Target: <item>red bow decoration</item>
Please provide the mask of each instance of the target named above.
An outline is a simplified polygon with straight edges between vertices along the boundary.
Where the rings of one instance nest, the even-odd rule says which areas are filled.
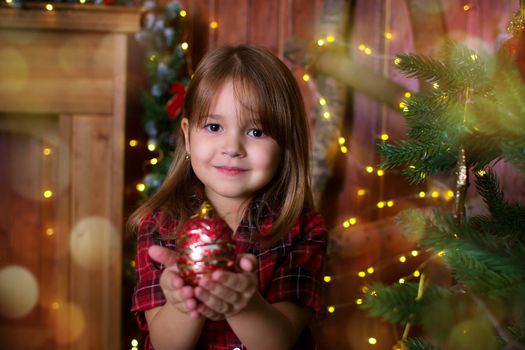
[[[173,95],[166,104],[166,109],[169,119],[175,120],[182,107],[186,90],[186,88],[184,84],[178,82],[174,82],[170,87],[170,91]]]

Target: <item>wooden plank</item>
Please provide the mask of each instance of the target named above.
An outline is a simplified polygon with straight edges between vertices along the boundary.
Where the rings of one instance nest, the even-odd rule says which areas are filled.
[[[249,8],[248,0],[223,0],[215,2],[216,20],[220,26],[217,29],[217,46],[228,45],[233,45],[248,42],[248,18]]]
[[[53,31],[32,32],[21,30],[4,29],[0,38],[0,59],[3,63],[0,67],[0,105],[4,111],[19,112],[52,113],[110,113],[112,109],[113,79],[113,59],[114,41],[112,36],[106,34],[53,32]]]
[[[4,8],[0,10],[0,28],[48,29],[61,30],[99,31],[124,32],[134,33],[140,29],[140,9],[136,8],[115,6],[107,7],[75,5],[53,3],[54,11],[48,11],[44,9],[45,3],[33,5],[38,8],[20,10]]]
[[[248,42],[265,47],[275,54],[278,54],[278,36],[279,30],[278,25],[280,0],[255,1],[251,0],[250,4],[249,13]]]

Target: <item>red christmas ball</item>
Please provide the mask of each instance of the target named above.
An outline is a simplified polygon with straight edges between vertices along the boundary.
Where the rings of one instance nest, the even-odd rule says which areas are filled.
[[[236,257],[235,250],[235,244],[233,240],[233,233],[231,229],[224,220],[214,215],[213,207],[206,202],[201,207],[198,214],[192,217],[183,224],[178,232],[176,241],[177,251],[177,262],[180,275],[188,285],[196,286],[200,277],[210,274],[217,269],[233,271]]]

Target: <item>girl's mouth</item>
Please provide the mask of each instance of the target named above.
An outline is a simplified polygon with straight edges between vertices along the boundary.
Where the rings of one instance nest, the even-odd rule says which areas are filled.
[[[216,166],[215,168],[221,173],[227,175],[238,175],[245,172],[247,170],[242,168],[237,167],[221,166]]]

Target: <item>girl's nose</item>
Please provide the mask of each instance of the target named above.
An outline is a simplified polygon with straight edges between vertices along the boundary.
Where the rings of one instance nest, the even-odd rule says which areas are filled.
[[[243,147],[241,138],[240,137],[233,135],[229,135],[225,136],[224,141],[221,152],[223,155],[231,157],[241,157],[245,155],[244,147]]]

